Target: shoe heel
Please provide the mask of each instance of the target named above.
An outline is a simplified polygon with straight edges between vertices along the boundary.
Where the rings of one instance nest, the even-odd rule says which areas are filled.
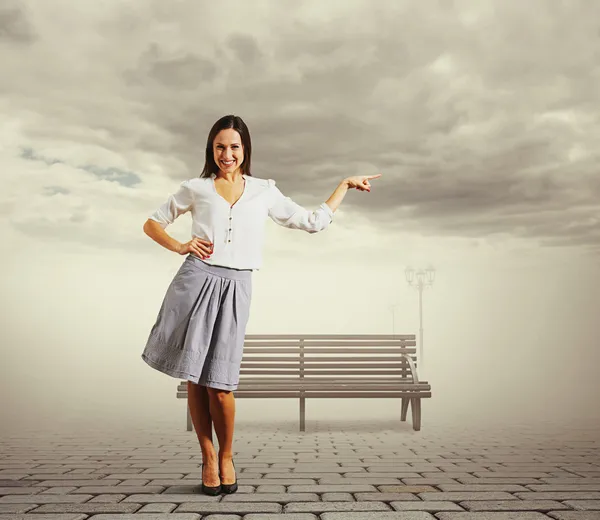
[[[237,475],[237,470],[236,472],[236,479],[234,483],[232,484],[221,484],[221,489],[223,493],[230,494],[234,493],[238,490]],[[235,470],[235,464],[232,458],[232,463]],[[220,473],[220,478],[222,478]]]
[[[222,491],[222,486],[220,485],[212,487],[208,486],[205,485],[202,479],[202,475],[203,463],[201,465],[201,489],[203,493],[208,495],[213,496],[220,494]]]

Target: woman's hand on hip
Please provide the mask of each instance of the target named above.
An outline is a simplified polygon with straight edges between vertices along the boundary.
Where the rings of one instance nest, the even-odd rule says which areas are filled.
[[[206,240],[196,237],[188,242],[180,245],[178,252],[181,256],[190,253],[191,253],[203,259],[210,257],[213,251],[213,245],[210,241]]]

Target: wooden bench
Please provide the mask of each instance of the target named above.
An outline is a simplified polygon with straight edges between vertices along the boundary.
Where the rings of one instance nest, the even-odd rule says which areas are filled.
[[[411,405],[413,430],[419,431],[421,426],[421,398],[431,398],[431,388],[427,381],[420,381],[417,376],[415,335],[246,335],[238,388],[234,392],[235,398],[298,398],[300,415],[299,422],[300,431],[305,431],[305,400],[313,398],[401,398],[400,420],[405,422],[409,405]],[[187,398],[187,382],[183,381],[177,387],[177,398]],[[192,423],[188,405],[186,406],[187,430],[192,431]]]

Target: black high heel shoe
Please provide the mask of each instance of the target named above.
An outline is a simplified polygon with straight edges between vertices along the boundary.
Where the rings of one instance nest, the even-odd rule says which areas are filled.
[[[237,475],[237,470],[236,472],[236,479],[234,483],[232,484],[221,484],[221,489],[223,493],[230,494],[234,493],[238,490]],[[232,458],[232,463],[235,470],[235,465],[233,460]],[[219,472],[219,476],[222,481],[222,477],[220,473]]]
[[[201,465],[201,476],[202,484],[201,488],[203,493],[209,495],[214,496],[220,494],[222,490],[222,486],[220,485],[214,487],[206,486],[203,481],[202,478],[202,474],[203,462]]]

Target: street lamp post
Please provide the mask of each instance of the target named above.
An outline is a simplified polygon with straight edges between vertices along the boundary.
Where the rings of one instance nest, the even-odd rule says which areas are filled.
[[[423,319],[422,296],[424,288],[428,287],[432,287],[435,277],[435,270],[432,268],[420,269],[416,271],[409,267],[405,271],[406,279],[409,285],[416,288],[419,292],[419,310],[420,330],[419,353],[419,359],[421,367],[424,367],[423,338]]]

